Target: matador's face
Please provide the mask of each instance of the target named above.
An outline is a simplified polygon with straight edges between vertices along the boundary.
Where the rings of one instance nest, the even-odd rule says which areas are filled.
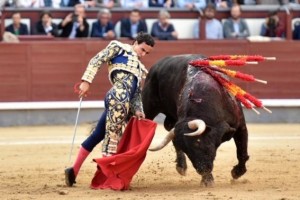
[[[137,40],[133,45],[133,49],[137,54],[139,58],[141,58],[148,54],[152,51],[153,47],[149,45],[148,45],[144,42],[140,44],[137,43]]]

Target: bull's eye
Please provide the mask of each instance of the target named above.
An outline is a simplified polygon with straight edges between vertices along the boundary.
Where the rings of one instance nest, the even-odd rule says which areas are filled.
[[[200,139],[199,138],[194,142],[194,146],[197,148],[201,147],[200,146]]]

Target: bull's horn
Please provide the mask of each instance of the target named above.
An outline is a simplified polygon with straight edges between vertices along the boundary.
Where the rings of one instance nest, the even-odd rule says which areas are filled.
[[[195,131],[190,133],[186,133],[183,135],[190,136],[194,136],[201,135],[205,130],[206,126],[204,121],[202,120],[196,119],[198,120],[193,120],[188,122],[188,127],[193,130],[196,129],[198,130]]]
[[[168,134],[161,142],[160,144],[154,147],[148,149],[151,151],[157,151],[162,149],[163,148],[175,137],[174,128],[168,133]]]

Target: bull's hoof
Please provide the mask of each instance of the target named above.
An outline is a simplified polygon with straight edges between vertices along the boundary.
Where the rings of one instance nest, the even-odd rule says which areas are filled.
[[[246,173],[247,170],[245,165],[243,166],[235,165],[237,166],[234,166],[231,172],[231,174],[233,178],[233,179],[237,179]]]
[[[200,185],[202,187],[214,187],[215,183],[214,184],[214,179],[212,175],[213,174],[208,174],[210,175],[203,175],[202,178]]]
[[[176,166],[176,169],[179,174],[183,176],[187,175],[186,174],[186,170],[188,169],[184,168],[181,168],[183,167]]]
[[[176,165],[176,169],[179,174],[183,176],[187,175],[186,174],[187,168],[186,159],[184,153],[180,152],[177,152]]]
[[[214,181],[211,181],[207,182],[201,181],[200,186],[203,187],[213,188],[215,184]]]

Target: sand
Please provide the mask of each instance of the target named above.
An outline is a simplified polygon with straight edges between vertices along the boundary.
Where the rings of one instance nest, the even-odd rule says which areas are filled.
[[[148,152],[145,161],[131,183],[131,189],[126,191],[100,190],[93,190],[88,187],[96,169],[96,165],[91,159],[101,157],[100,151],[101,145],[97,146],[84,164],[77,178],[77,183],[75,187],[66,187],[64,183],[64,168],[70,165],[69,160],[73,130],[73,126],[44,126],[0,128],[0,199],[16,200],[21,199],[43,199],[47,200],[68,199],[76,200],[111,199],[117,200],[148,199],[212,199],[216,200],[227,199],[248,199],[255,200],[264,199],[281,200],[300,199],[300,124],[248,124],[249,134],[249,151],[250,159],[247,164],[248,172],[236,181],[232,181],[230,171],[237,162],[233,140],[222,144],[218,150],[213,172],[216,185],[212,188],[199,187],[201,178],[195,171],[189,162],[186,176],[181,176],[176,172],[174,147],[170,144],[160,151],[156,152]],[[70,162],[74,160],[81,143],[88,134],[90,125],[86,124],[79,126]],[[167,132],[159,125],[152,143],[157,143]]]

